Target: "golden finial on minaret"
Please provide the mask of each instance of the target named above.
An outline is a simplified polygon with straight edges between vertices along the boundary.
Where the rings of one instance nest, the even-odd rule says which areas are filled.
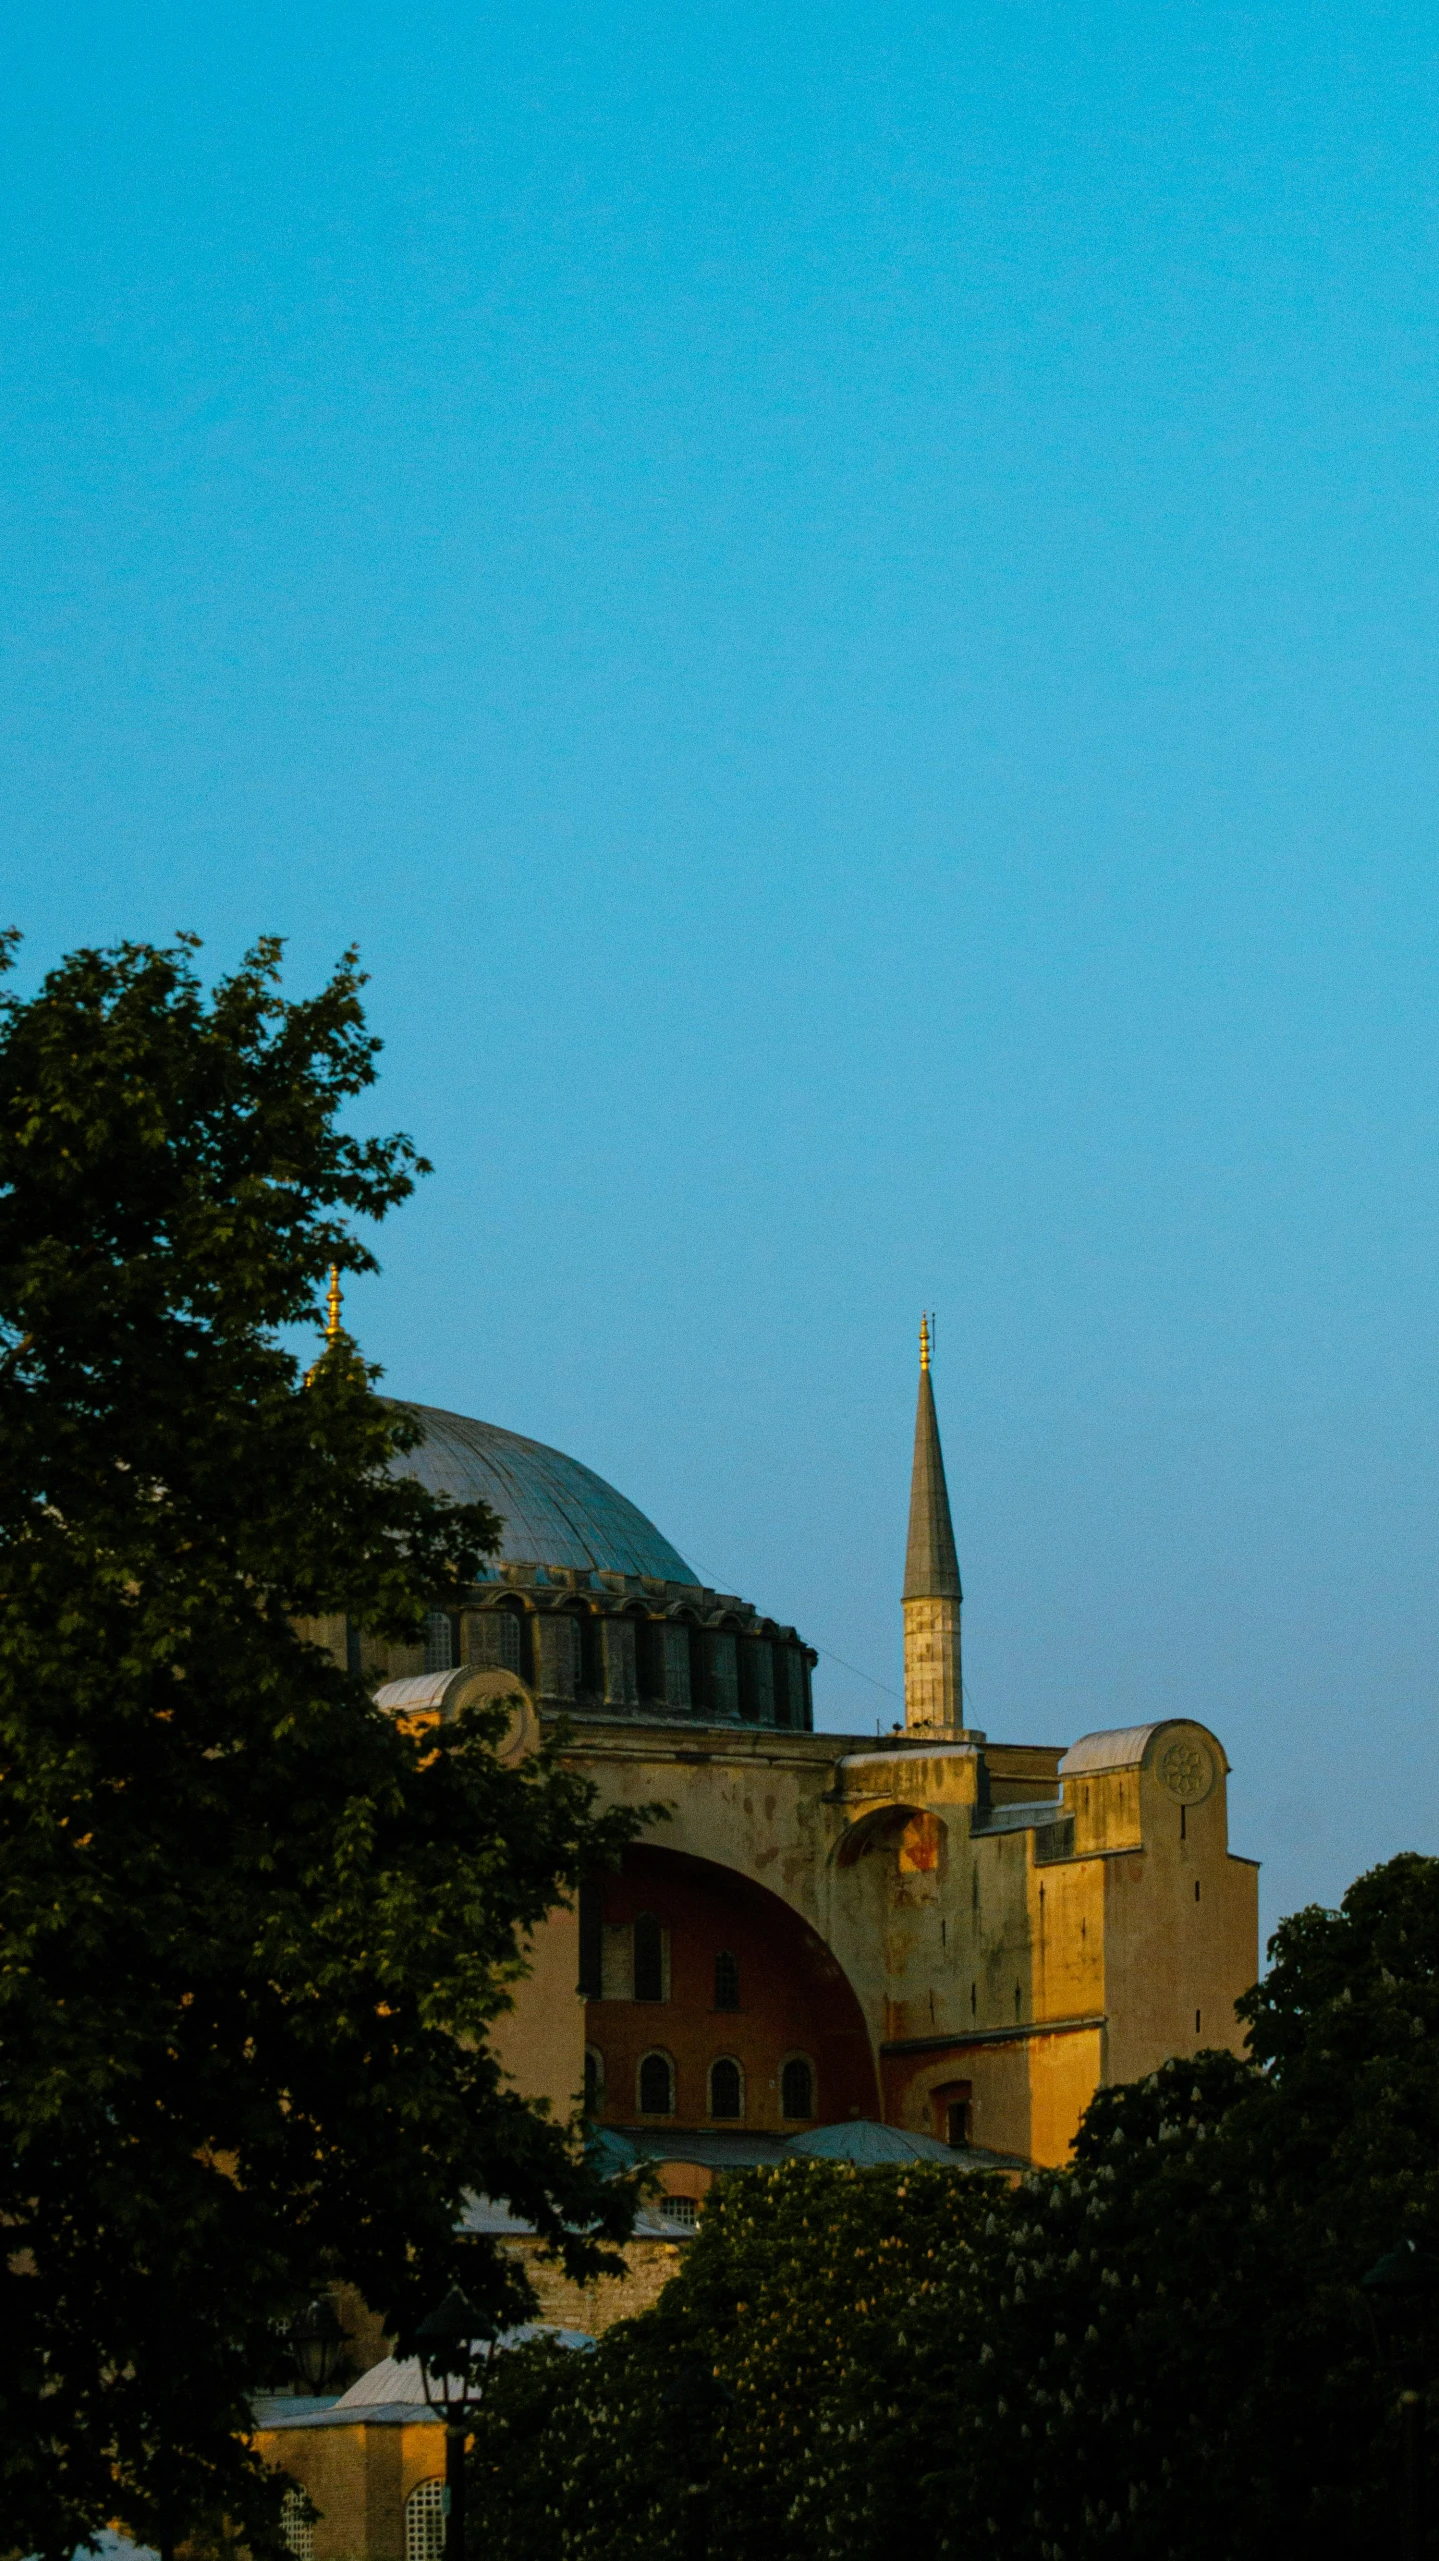
[[[341,1333],[340,1309],[342,1303],[338,1264],[332,1264],[330,1268],[326,1333],[327,1343],[333,1343]]]
[[[931,1347],[930,1325],[928,1314],[922,1312],[920,1330],[920,1370],[926,1372],[930,1369]]]

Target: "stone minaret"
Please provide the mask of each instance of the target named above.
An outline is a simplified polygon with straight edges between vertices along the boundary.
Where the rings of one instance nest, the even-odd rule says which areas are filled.
[[[930,1337],[927,1317],[921,1319],[920,1370],[903,1602],[905,1645],[905,1715],[907,1728],[964,1727],[961,1669],[961,1585],[930,1374]]]

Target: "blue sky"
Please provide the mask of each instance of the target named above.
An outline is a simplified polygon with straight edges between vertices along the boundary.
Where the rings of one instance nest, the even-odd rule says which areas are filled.
[[[919,1307],[938,1309],[937,1383],[966,1581],[972,1716],[996,1736],[1053,1739],[1159,1712],[1199,1713],[1230,1749],[1234,1845],[1264,1858],[1269,1917],[1436,1833],[1435,1316],[1436,50],[1433,13],[1409,7],[855,6],[107,7],[15,11],[0,42],[3,877],[31,974],[74,943],[197,928],[218,968],[262,930],[286,934],[296,990],[357,938],[387,1056],[377,1118],[412,1129],[438,1167],[350,1312],[395,1386],[570,1448],[649,1509],[701,1573],[797,1623],[822,1649],[820,1721],[861,1730],[898,1713],[900,1577]]]

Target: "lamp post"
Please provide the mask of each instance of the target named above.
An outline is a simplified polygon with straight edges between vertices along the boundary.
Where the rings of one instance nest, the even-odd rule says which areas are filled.
[[[1364,2274],[1361,2284],[1378,2353],[1399,2384],[1399,2402],[1404,2454],[1404,2469],[1401,2548],[1405,2561],[1423,2561],[1425,2540],[1424,2445],[1424,2388],[1429,2379],[1431,2362],[1430,2316],[1439,2286],[1439,2259],[1407,2238],[1383,2256]]]
[[[709,2552],[715,2429],[726,2410],[733,2406],[734,2394],[705,2361],[694,2356],[683,2363],[662,2396],[661,2407],[677,2423],[686,2454],[686,2525],[684,2541],[686,2561],[706,2561]]]
[[[311,2302],[292,2324],[290,2335],[291,2348],[299,2375],[311,2396],[324,2396],[337,2376],[350,2334],[343,2328],[330,2297],[324,2295]]]
[[[452,2286],[440,2305],[418,2326],[415,2336],[419,2353],[422,2384],[428,2406],[444,2418],[446,2430],[445,2561],[463,2561],[465,2542],[465,2457],[468,2410],[472,2400],[471,2377],[477,2346],[486,2352],[491,2342],[483,2318],[458,2286]]]

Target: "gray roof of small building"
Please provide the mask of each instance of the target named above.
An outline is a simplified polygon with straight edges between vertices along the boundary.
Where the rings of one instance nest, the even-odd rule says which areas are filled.
[[[395,1400],[423,1423],[426,1438],[416,1449],[391,1461],[394,1472],[461,1501],[483,1500],[504,1520],[504,1532],[495,1562],[625,1573],[695,1587],[701,1580],[651,1521],[601,1476],[566,1454],[502,1428],[441,1409]]]
[[[1167,1717],[1142,1725],[1099,1731],[1082,1736],[1059,1762],[1059,1776],[1064,1777],[1137,1766],[1142,1762],[1151,1738],[1168,1726],[1197,1724],[1199,1720],[1192,1717]],[[1220,1768],[1227,1769],[1228,1765],[1221,1751]]]

